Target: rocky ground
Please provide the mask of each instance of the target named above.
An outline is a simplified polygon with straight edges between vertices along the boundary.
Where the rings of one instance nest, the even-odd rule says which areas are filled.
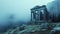
[[[10,29],[6,32],[2,33],[5,34],[49,34],[49,33],[52,29],[54,27],[56,26],[56,23],[51,23],[53,24],[49,23],[51,24],[46,25],[48,24],[44,25],[43,24],[39,25],[23,25],[19,27],[17,27],[14,29]],[[48,28],[48,26],[51,27],[51,28]]]

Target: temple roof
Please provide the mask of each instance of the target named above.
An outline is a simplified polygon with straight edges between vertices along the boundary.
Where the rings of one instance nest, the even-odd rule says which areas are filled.
[[[34,7],[30,10],[34,10],[39,9],[47,6],[43,5],[44,6],[38,6],[38,5]]]

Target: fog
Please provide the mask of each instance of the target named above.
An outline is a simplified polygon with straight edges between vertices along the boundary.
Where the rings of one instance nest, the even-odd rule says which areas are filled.
[[[56,1],[52,1],[52,2],[47,4],[48,9],[51,16],[53,16],[53,14],[57,16],[55,17],[58,17],[60,13],[60,0],[54,0]]]
[[[15,15],[12,17],[14,18],[10,20],[14,21],[12,22],[22,21],[26,22],[30,20],[31,16],[30,15],[30,9],[35,6],[38,5],[42,6],[40,5],[46,5],[54,0],[0,0],[0,25],[6,25],[11,23],[8,22],[10,19],[9,17],[12,15]]]

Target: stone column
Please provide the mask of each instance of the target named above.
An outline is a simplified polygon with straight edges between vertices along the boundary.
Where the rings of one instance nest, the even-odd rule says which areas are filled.
[[[33,21],[33,13],[31,9],[31,21]]]

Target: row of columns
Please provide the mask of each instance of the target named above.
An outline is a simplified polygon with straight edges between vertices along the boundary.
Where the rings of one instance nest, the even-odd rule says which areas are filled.
[[[42,21],[39,19],[42,19],[42,18],[39,17],[41,17],[40,12],[42,11],[33,11],[32,9],[31,14],[31,21]],[[42,14],[43,17],[43,22],[44,21],[46,20],[45,15],[46,14]]]

